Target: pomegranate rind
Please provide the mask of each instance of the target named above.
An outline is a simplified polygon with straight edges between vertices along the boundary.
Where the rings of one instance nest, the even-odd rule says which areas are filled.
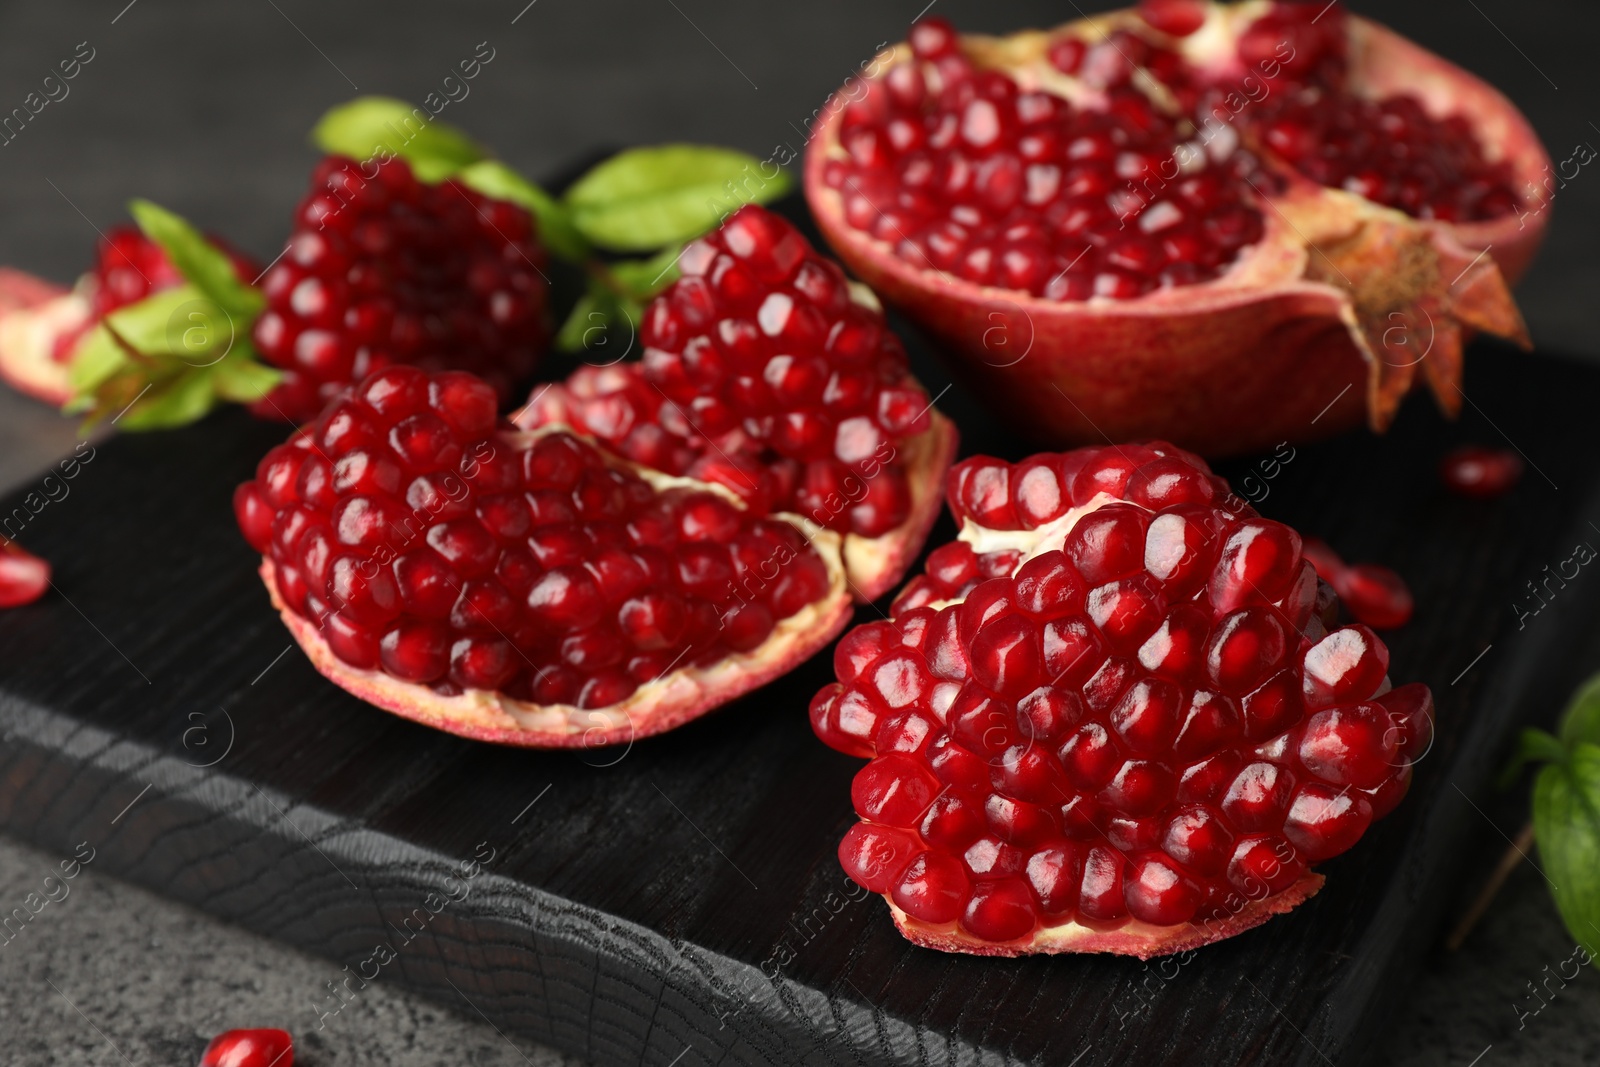
[[[822,177],[827,161],[842,157],[842,108],[825,108],[808,146],[803,185],[816,222],[835,253],[855,274],[942,342],[962,380],[1025,434],[1051,447],[1158,437],[1209,456],[1235,455],[1333,436],[1364,422],[1384,429],[1419,365],[1447,413],[1459,408],[1460,348],[1473,327],[1500,333],[1525,346],[1526,334],[1506,289],[1528,267],[1548,225],[1549,198],[1541,183],[1551,162],[1529,123],[1503,95],[1476,77],[1375,23],[1349,15],[1353,82],[1384,93],[1413,91],[1431,105],[1468,116],[1493,157],[1510,160],[1520,189],[1531,190],[1525,214],[1466,224],[1427,222],[1291,176],[1283,212],[1273,201],[1262,205],[1263,238],[1214,281],[1160,290],[1132,300],[1049,301],[1018,291],[974,284],[899,257],[891,244],[847,224],[842,195]],[[1094,37],[1139,17],[1127,10],[1046,31],[1028,31],[1004,38],[965,36],[962,45],[979,65],[1041,72],[1048,41],[1066,31]],[[1383,248],[1399,244],[1428,251],[1437,262],[1428,290],[1404,309],[1403,332],[1425,333],[1420,357],[1408,334],[1396,348],[1387,306],[1357,307],[1350,290],[1381,292],[1416,280],[1388,274]],[[1353,241],[1372,276],[1348,287],[1323,250],[1340,241]],[[873,64],[879,72],[911,58],[908,44],[880,52]],[[1204,30],[1183,44],[1204,47],[1216,37]],[[1042,88],[1062,91],[1046,70],[1035,77]],[[1242,21],[1246,6],[1213,10]],[[1460,277],[1450,266],[1470,264]],[[1367,340],[1376,321],[1378,343]]]
[[[90,317],[89,303],[85,295],[21,271],[0,267],[0,377],[19,391],[55,406],[64,405],[74,394],[68,379],[69,363],[56,361],[54,354],[56,339],[73,331],[81,330]]]
[[[463,737],[505,745],[546,749],[592,748],[622,744],[669,731],[782,676],[832,642],[852,620],[854,606],[845,569],[840,535],[797,515],[778,513],[771,516],[797,527],[827,568],[829,584],[825,594],[791,616],[778,620],[767,640],[749,652],[731,652],[710,667],[680,667],[640,686],[622,703],[596,708],[524,702],[493,691],[469,689],[455,696],[442,695],[429,687],[345,663],[331,650],[315,623],[290,609],[278,590],[272,558],[263,556],[259,571],[274,608],[319,673],[363,701],[407,719]],[[612,462],[639,475],[659,491],[685,485],[721,496],[742,508],[736,496],[721,486],[666,474],[614,457]],[[503,432],[502,438],[521,449],[548,433],[574,433],[563,423],[551,423],[533,430]]]
[[[958,923],[928,924],[907,914],[885,893],[896,929],[913,944],[935,950],[973,955],[1014,958],[1022,955],[1101,953],[1129,956],[1144,960],[1191,950],[1243,933],[1295,908],[1320,891],[1325,879],[1319,874],[1309,871],[1285,890],[1250,903],[1225,918],[1209,922],[1159,926],[1132,919],[1113,929],[1098,929],[1073,922],[1040,927],[1026,937],[1007,942],[982,941],[960,930]]]

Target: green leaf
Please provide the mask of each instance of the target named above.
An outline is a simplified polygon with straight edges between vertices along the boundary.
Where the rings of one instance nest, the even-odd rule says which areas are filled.
[[[215,301],[191,284],[157,292],[108,316],[82,341],[69,369],[69,379],[75,394],[65,410],[85,416],[88,424],[114,418],[119,429],[135,430],[169,428],[198,419],[222,400],[249,402],[260,398],[282,378],[278,371],[259,363],[247,331]]]
[[[1511,786],[1528,763],[1561,762],[1567,758],[1567,749],[1560,740],[1545,731],[1534,728],[1524,728],[1519,735],[1517,747],[1512,759],[1499,778],[1498,785],[1503,789]]]
[[[245,280],[239,278],[229,257],[205,239],[197,229],[179,216],[149,201],[136,199],[129,203],[130,212],[145,235],[161,247],[185,279],[203,294],[218,303],[228,314],[253,321],[264,305],[263,295]]]
[[[681,245],[673,243],[654,256],[639,260],[625,260],[608,264],[608,269],[612,277],[620,286],[626,295],[638,301],[646,301],[668,288],[679,276],[678,260],[683,250]]]
[[[214,381],[216,395],[221,399],[238,403],[252,403],[267,395],[283,378],[282,372],[251,358],[252,354],[248,350],[231,352],[218,366]]]
[[[529,210],[537,219],[540,241],[554,254],[568,262],[583,262],[592,254],[589,244],[575,226],[566,207],[547,192],[498,160],[483,160],[465,168],[455,175],[457,180],[485,195],[517,204]]]
[[[403,158],[421,181],[437,182],[486,157],[481,148],[463,132],[434,118],[427,110],[390,97],[364,96],[329,110],[313,128],[311,139],[315,145],[327,153],[344,155],[362,162],[385,153]]]
[[[118,420],[119,428],[134,431],[175,428],[194,422],[206,414],[216,405],[217,395],[214,386],[215,372],[213,368],[191,368],[183,371],[174,378],[149,391]]]
[[[1536,780],[1533,801],[1534,828],[1545,875],[1567,929],[1592,955],[1600,948],[1600,746],[1583,741],[1573,745],[1569,760],[1545,766]]]
[[[1569,743],[1586,742],[1600,744],[1600,673],[1586,680],[1574,694],[1563,716],[1560,731],[1561,739]]]
[[[183,285],[154,293],[142,300],[114,311],[82,341],[69,369],[69,382],[77,393],[91,391],[104,380],[125,367],[131,358],[117,337],[138,351],[154,358],[170,354],[169,333],[176,331],[181,339],[186,308],[216,307],[192,285]]]
[[[594,244],[616,251],[649,251],[667,244],[689,241],[713,228],[726,214],[749,202],[765,203],[787,194],[793,182],[781,169],[770,175],[761,173],[765,164],[749,155],[732,149],[676,144],[627,150],[597,165],[577,181],[565,195],[577,228]]]

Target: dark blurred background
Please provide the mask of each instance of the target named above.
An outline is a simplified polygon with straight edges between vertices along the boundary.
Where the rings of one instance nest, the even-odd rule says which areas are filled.
[[[149,196],[266,260],[277,254],[315,156],[305,135],[322,111],[358,93],[384,93],[419,102],[468,56],[493,48],[493,59],[439,118],[464,127],[525,173],[545,178],[598,151],[631,144],[682,140],[733,145],[766,158],[780,142],[800,149],[813,110],[884,42],[898,40],[925,3],[780,3],[769,0],[532,0],[315,4],[309,0],[98,0],[0,5],[0,115],[19,105],[64,58],[94,52],[64,98],[49,105],[0,151],[0,261],[67,282],[87,265],[97,233],[124,219],[129,196]],[[200,1034],[303,1017],[305,992],[330,975],[330,967],[91,873],[80,900],[0,957],[0,1018],[29,1063],[191,1062]],[[1511,1005],[1526,980],[1571,950],[1537,874],[1524,864],[1465,950],[1433,960],[1385,1054],[1396,1065],[1600,1062],[1600,983],[1588,975],[1572,985],[1569,1001],[1520,1032]],[[1527,113],[1558,163],[1580,143],[1600,144],[1596,8],[1553,0],[1401,0],[1350,4],[1493,82]],[[550,1054],[385,988],[333,1035],[307,1035],[308,1063],[555,1063]],[[1547,352],[1595,357],[1600,265],[1593,243],[1600,215],[1600,166],[1584,169],[1559,194],[1544,255],[1518,294],[1537,344]],[[0,486],[11,486],[70,445],[74,428],[50,411],[0,390]],[[968,30],[996,32],[1066,21],[1110,5],[937,0],[927,8]],[[46,858],[0,840],[0,891],[20,897]],[[1486,820],[1474,871],[1491,867],[1505,840]],[[1511,835],[1527,816],[1510,798],[1490,815]]]

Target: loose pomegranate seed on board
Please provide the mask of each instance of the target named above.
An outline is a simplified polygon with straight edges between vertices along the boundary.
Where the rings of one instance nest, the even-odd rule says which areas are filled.
[[[1440,476],[1446,487],[1459,495],[1475,499],[1491,499],[1509,492],[1521,479],[1525,464],[1514,450],[1467,445],[1459,447],[1445,456],[1440,465]]]

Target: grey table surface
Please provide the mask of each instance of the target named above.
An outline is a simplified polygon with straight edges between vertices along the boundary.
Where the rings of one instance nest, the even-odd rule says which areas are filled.
[[[545,174],[602,146],[680,140],[730,144],[767,156],[779,142],[799,149],[814,108],[883,41],[896,40],[926,1],[801,4],[754,0],[513,0],[493,3],[313,3],[308,0],[100,0],[0,5],[0,113],[19,105],[57,63],[87,45],[94,53],[69,90],[0,150],[0,260],[67,282],[83,267],[99,231],[122,219],[130,195],[153,197],[266,259],[275,254],[314,157],[304,135],[323,109],[361,91],[419,100],[485,41],[495,58],[442,117],[467,127],[525,173]],[[279,1025],[295,1031],[305,1064],[485,1065],[575,1062],[497,1031],[482,1019],[378,985],[322,1031],[313,1010],[338,969],[90,870],[21,937],[0,947],[0,1061],[33,1064],[191,1064],[209,1035],[230,1026]],[[1462,951],[1435,953],[1385,1043],[1385,1062],[1400,1067],[1600,1062],[1600,981],[1586,969],[1560,989],[1547,979],[1573,951],[1535,867],[1522,864]],[[1489,79],[1525,109],[1557,161],[1581,142],[1600,143],[1595,8],[1550,0],[1353,3]],[[1538,344],[1551,351],[1599,356],[1593,294],[1600,291],[1600,261],[1592,243],[1600,217],[1600,179],[1583,170],[1560,191],[1548,244],[1518,295]],[[72,446],[73,428],[46,409],[0,390],[0,486],[16,485]],[[959,27],[996,32],[1076,17],[1077,3],[934,1]],[[1456,915],[1526,817],[1526,804],[1516,795],[1491,798],[1457,899],[1438,903]],[[0,902],[23,899],[57,858],[0,838]],[[1558,991],[1535,1016],[1529,983]]]

